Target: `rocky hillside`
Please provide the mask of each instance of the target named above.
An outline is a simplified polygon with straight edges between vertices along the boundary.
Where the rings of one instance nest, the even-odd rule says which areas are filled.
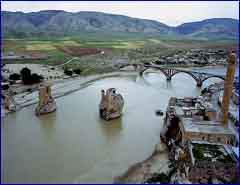
[[[233,19],[211,19],[198,22],[186,23],[176,27],[172,27],[156,21],[127,17],[128,16],[108,14],[97,12],[83,12],[73,13],[55,10],[51,10],[47,11],[42,11],[29,13],[17,12],[8,12],[4,11],[2,12],[3,28],[4,37],[13,37],[17,38],[24,37],[60,36],[76,36],[80,33],[87,33],[91,32],[96,33],[137,33],[146,35],[167,36],[172,36],[210,39],[214,38],[215,39],[221,38],[228,39],[237,39],[238,29],[238,21]]]

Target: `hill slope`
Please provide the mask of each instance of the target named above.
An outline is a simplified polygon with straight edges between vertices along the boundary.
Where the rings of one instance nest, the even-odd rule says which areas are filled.
[[[4,11],[2,12],[3,28],[4,37],[12,37],[16,38],[29,37],[36,37],[51,36],[55,37],[66,36],[76,36],[81,33],[95,33],[99,34],[104,33],[126,33],[124,34],[133,33],[146,35],[163,36],[172,36],[207,39],[218,39],[222,38],[227,39],[237,39],[238,33],[238,20],[230,19],[226,18],[210,19],[198,22],[186,23],[176,27],[172,27],[156,21],[143,19],[133,18],[121,15],[116,15],[97,12],[80,12],[74,13],[55,10],[50,10],[46,11],[43,11],[27,13],[19,12],[10,12]]]
[[[179,34],[188,35],[188,36],[197,37],[216,38],[237,38],[238,34],[238,21],[234,19],[226,18],[216,18],[212,19],[209,19],[197,22],[186,23],[179,26],[176,29]]]

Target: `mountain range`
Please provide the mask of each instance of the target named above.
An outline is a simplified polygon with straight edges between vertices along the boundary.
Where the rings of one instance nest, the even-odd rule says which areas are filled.
[[[74,13],[58,10],[49,10],[45,11],[33,12],[29,13],[1,11],[3,37],[8,38],[42,37],[47,36],[55,37],[72,36],[77,36],[81,33],[97,33],[101,36],[101,33],[128,34],[140,34],[150,36],[170,36],[187,38],[202,39],[238,39],[238,20],[229,18],[216,18],[195,22],[185,23],[179,26],[173,27],[157,21],[144,19],[134,18],[122,15],[117,15],[98,12],[93,12],[83,11]]]

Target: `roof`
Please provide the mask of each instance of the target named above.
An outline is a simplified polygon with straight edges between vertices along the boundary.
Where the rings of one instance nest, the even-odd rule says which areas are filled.
[[[194,120],[191,118],[182,118],[182,122],[181,120],[184,130],[187,132],[195,132],[208,133],[221,134],[225,134],[234,135],[232,131],[227,127],[222,126],[219,122],[213,121],[198,121]]]

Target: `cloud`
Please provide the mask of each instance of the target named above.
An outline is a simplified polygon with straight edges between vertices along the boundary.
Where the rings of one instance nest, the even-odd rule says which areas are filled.
[[[126,15],[132,17],[148,19],[156,20],[172,26],[175,26],[187,22],[199,21],[204,19],[213,18],[233,18],[238,19],[239,5],[237,1],[218,1],[220,2],[212,1],[197,1],[193,2],[187,1],[170,1],[172,2],[164,1],[158,1],[160,2],[152,1],[143,1],[139,2],[123,1],[101,1],[103,2],[95,1],[60,1],[56,2],[50,1],[16,1],[12,2],[8,1],[2,1],[2,9],[8,11],[16,11],[31,12],[43,10],[48,10],[52,9],[57,10],[63,10],[71,12],[86,11],[98,11],[108,13]]]

